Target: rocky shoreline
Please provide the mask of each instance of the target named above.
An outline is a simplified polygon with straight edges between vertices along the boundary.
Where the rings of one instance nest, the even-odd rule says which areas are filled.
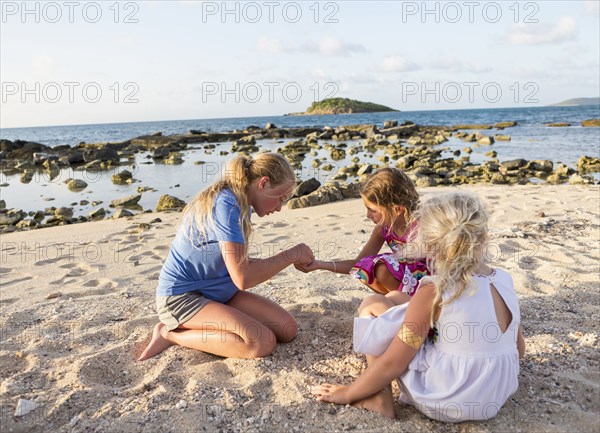
[[[264,127],[250,126],[243,130],[219,133],[191,130],[187,133],[165,136],[160,132],[114,143],[81,143],[75,146],[64,145],[51,148],[35,142],[0,140],[0,169],[5,176],[18,175],[22,183],[30,183],[34,175],[41,173],[53,180],[65,167],[74,171],[105,172],[125,165],[156,163],[174,165],[181,164],[183,152],[193,149],[202,149],[210,155],[220,143],[231,143],[230,151],[220,150],[218,155],[251,154],[261,151],[261,140],[272,140],[283,145],[277,149],[299,170],[309,157],[312,167],[330,173],[331,181],[323,185],[316,179],[300,179],[296,194],[287,204],[291,209],[312,206],[358,196],[357,182],[376,169],[388,165],[402,169],[421,187],[483,183],[500,184],[596,184],[590,173],[600,172],[600,158],[583,155],[579,158],[576,169],[547,160],[533,160],[517,159],[500,162],[491,146],[497,141],[510,141],[511,137],[502,130],[518,125],[512,121],[489,124],[442,126],[427,126],[406,122],[400,125],[395,121],[386,121],[382,128],[372,124],[350,125],[336,127],[280,128],[270,123]],[[101,207],[84,216],[73,217],[73,207],[49,207],[43,210],[31,211],[10,208],[4,200],[0,200],[0,233],[105,219],[111,211]],[[108,206],[114,210],[110,218],[132,216],[130,210],[146,212],[137,204],[147,187],[137,187],[137,194],[113,200]],[[156,211],[181,211],[186,201],[164,193],[157,202]],[[471,162],[470,155],[475,147],[491,147],[485,155],[491,159],[480,164]],[[129,184],[134,181],[131,171],[121,170],[110,178],[115,185]],[[465,147],[452,153],[452,158],[442,154],[450,149],[443,145],[451,137],[465,141]],[[73,191],[84,191],[88,185],[81,179],[67,179],[64,186]],[[582,121],[583,127],[597,127],[600,123],[599,118]],[[372,155],[378,152],[377,163],[365,163],[361,155]],[[350,160],[350,164],[337,167],[331,162]],[[145,161],[136,161],[141,153],[148,153]],[[328,158],[316,157],[321,151],[327,151]],[[479,131],[498,130],[493,136]]]

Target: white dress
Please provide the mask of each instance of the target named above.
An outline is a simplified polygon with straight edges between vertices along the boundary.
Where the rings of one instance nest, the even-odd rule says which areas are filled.
[[[440,316],[434,327],[438,330],[437,341],[433,342],[427,339],[398,381],[402,392],[400,398],[402,402],[411,404],[427,416],[440,421],[453,422],[488,419],[495,416],[511,394],[515,393],[518,387],[519,359],[516,345],[520,320],[520,311],[511,276],[501,269],[495,269],[490,276],[475,275],[472,284],[456,300],[442,307]],[[357,352],[379,356],[385,351],[401,326],[408,303],[390,309],[378,318],[355,318],[354,329],[354,347]],[[503,335],[497,322],[490,284],[495,287],[512,314],[511,323]]]

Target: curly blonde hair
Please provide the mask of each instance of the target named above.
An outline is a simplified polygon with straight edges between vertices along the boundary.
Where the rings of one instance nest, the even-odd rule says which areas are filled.
[[[416,239],[418,246],[423,248],[435,287],[435,294],[431,318],[432,327],[435,312],[437,308],[450,303],[460,296],[472,280],[474,271],[483,263],[483,255],[488,236],[488,213],[483,202],[477,195],[468,192],[460,191],[433,196],[423,203],[413,216],[419,220],[419,230]],[[446,301],[442,302],[442,292],[451,294]]]

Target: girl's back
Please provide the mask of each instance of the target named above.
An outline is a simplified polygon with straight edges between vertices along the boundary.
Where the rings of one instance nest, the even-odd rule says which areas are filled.
[[[456,299],[443,307],[435,326],[434,335],[417,354],[400,379],[403,394],[400,399],[415,406],[431,418],[454,422],[493,417],[508,398],[518,388],[519,359],[517,341],[520,318],[519,306],[510,275],[503,270],[495,269],[489,276],[475,275],[472,284]],[[498,296],[494,303],[494,288]],[[444,301],[449,296],[444,294]]]

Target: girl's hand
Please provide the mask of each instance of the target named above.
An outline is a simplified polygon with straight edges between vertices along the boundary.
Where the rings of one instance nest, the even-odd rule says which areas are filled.
[[[287,259],[292,263],[296,265],[308,265],[314,261],[314,256],[312,250],[306,244],[302,243],[291,248],[285,252]]]
[[[323,269],[322,264],[323,262],[319,260],[315,260],[311,263],[307,264],[296,264],[294,265],[296,269],[302,272],[307,273],[311,272],[316,270]]]
[[[346,396],[348,387],[343,385],[339,385],[329,384],[325,384],[318,385],[311,388],[311,393],[317,397],[317,400],[322,401],[331,402],[337,404],[348,404],[352,402]]]

